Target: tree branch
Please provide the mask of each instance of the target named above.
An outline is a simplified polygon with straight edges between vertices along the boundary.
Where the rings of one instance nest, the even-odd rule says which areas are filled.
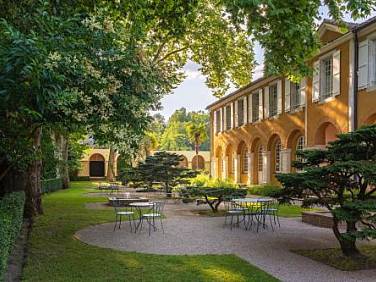
[[[155,62],[154,64],[155,64],[159,63],[163,61],[167,58],[172,55],[180,52],[185,50],[189,48],[189,46],[184,46],[184,47],[174,50],[168,53],[160,59]]]

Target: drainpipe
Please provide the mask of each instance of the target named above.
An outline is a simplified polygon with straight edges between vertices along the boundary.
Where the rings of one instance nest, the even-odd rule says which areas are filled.
[[[355,131],[358,127],[358,79],[359,59],[359,47],[358,34],[358,30],[356,27],[352,29],[352,32],[354,36],[354,54],[353,75],[353,84],[354,110],[353,112],[354,116],[354,124],[353,126]]]

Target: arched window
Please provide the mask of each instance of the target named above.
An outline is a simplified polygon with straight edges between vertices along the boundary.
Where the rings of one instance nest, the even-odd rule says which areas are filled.
[[[304,149],[304,136],[300,136],[297,140],[296,148],[296,152],[300,151]],[[303,160],[302,156],[298,155],[296,155],[296,161],[298,162],[302,162]],[[296,169],[297,171],[301,171],[300,169]]]
[[[281,142],[278,140],[275,145],[275,172],[279,172],[282,171],[281,160]]]
[[[242,163],[243,161],[242,167],[243,169],[242,170],[243,174],[247,174],[248,173],[249,165],[248,167],[249,158],[249,154],[247,150],[248,149],[244,149],[243,153],[242,157],[243,155]]]
[[[258,150],[258,171],[261,172],[263,171],[263,148],[261,145]]]

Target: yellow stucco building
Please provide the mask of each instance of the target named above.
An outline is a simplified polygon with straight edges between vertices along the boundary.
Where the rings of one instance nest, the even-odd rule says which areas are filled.
[[[317,30],[323,45],[317,55],[308,62],[314,69],[314,76],[303,79],[300,84],[295,84],[283,77],[276,76],[261,78],[209,105],[211,124],[211,175],[215,177],[229,178],[239,183],[250,184],[278,183],[274,176],[276,172],[286,173],[294,170],[291,166],[292,161],[296,159],[296,149],[323,147],[336,138],[336,134],[351,131],[363,125],[375,123],[376,119],[376,17],[360,24],[349,24],[347,33],[330,20],[325,20]]]
[[[108,172],[108,168],[109,156],[110,150],[103,148],[90,148],[85,151],[83,156],[80,162],[80,168],[78,171],[77,176],[79,177],[102,178],[107,176]],[[208,172],[210,171],[210,151],[200,151],[197,157],[195,151],[166,151],[170,153],[175,153],[183,156],[184,158],[180,166],[184,167],[201,170]],[[121,157],[118,153],[115,154],[114,171],[116,177],[118,174],[118,162]]]
[[[110,150],[103,148],[90,148],[85,150],[84,154],[80,162],[80,168],[77,174],[78,177],[83,177],[102,178],[107,176],[108,168],[109,156]],[[115,176],[117,176],[117,162],[119,155],[117,154],[115,155],[114,170]]]

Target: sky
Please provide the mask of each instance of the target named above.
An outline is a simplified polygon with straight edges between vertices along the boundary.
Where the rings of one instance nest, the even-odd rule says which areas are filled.
[[[205,85],[205,77],[199,72],[199,65],[191,61],[189,61],[184,68],[186,75],[186,79],[169,95],[163,98],[161,102],[163,108],[158,113],[162,114],[167,121],[174,111],[183,107],[184,107],[189,111],[194,111],[205,110],[206,106],[207,106],[218,99],[212,95],[212,91]],[[257,65],[254,70],[253,76],[253,80],[261,77],[263,73],[263,55],[264,53],[262,48],[257,42],[254,47],[255,57]],[[327,10],[321,9],[321,14],[323,18],[327,18]],[[346,15],[344,20],[348,21],[352,21],[350,16]],[[227,94],[232,92],[237,89],[234,88],[229,90]],[[376,15],[373,12],[371,16]],[[360,22],[365,20],[363,18]]]

